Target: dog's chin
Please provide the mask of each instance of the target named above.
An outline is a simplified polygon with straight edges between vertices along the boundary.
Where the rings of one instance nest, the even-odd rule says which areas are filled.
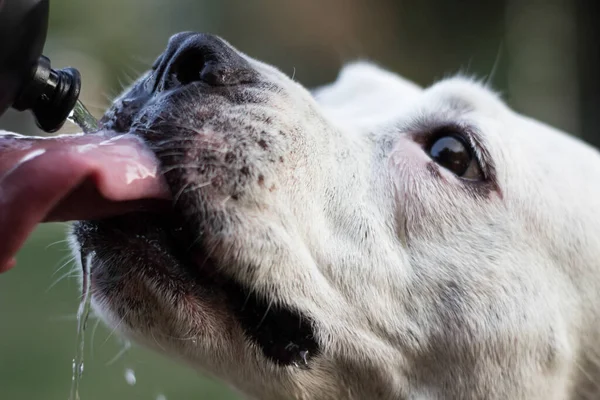
[[[259,294],[252,287],[251,283],[239,282],[225,274],[223,265],[203,247],[201,242],[185,229],[186,223],[175,213],[145,213],[128,214],[104,220],[76,222],[73,227],[73,235],[79,245],[82,261],[91,256],[91,268],[93,301],[100,314],[113,316],[107,322],[118,323],[121,330],[137,338],[157,340],[157,332],[171,338],[195,338],[199,341],[209,337],[233,338],[241,332],[242,345],[261,349],[257,353],[265,362],[280,366],[309,367],[311,359],[318,354],[319,348],[314,335],[312,321],[308,316]]]

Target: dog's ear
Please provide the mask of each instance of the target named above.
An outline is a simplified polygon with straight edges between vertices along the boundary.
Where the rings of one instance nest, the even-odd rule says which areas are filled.
[[[377,124],[397,117],[399,111],[407,109],[423,91],[419,86],[407,80],[372,63],[362,61],[349,64],[343,68],[335,82],[312,91],[314,98],[320,105],[323,112],[339,126],[346,125],[355,129],[371,129]]]
[[[314,89],[313,94],[319,103],[328,106],[336,107],[353,100],[370,96],[386,94],[391,95],[398,99],[404,98],[409,99],[421,93],[422,88],[410,81],[403,78],[398,75],[384,69],[373,63],[365,61],[357,61],[344,66],[340,72],[337,78],[333,83]]]

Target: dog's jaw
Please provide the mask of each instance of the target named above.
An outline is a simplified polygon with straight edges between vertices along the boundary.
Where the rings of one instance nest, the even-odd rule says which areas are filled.
[[[564,266],[573,265],[583,274],[595,255],[586,232],[599,232],[599,211],[584,212],[600,194],[592,188],[586,201],[560,192],[560,185],[568,181],[569,173],[560,170],[534,145],[548,137],[548,150],[571,151],[592,175],[600,178],[600,163],[597,154],[578,143],[511,112],[489,91],[466,79],[448,80],[425,90],[368,64],[349,65],[333,85],[316,90],[314,97],[275,69],[247,58],[258,77],[257,84],[209,91],[194,86],[153,97],[144,92],[146,75],[118,100],[103,122],[110,128],[136,132],[160,158],[175,198],[173,215],[151,217],[133,214],[116,220],[78,223],[72,235],[78,252],[93,252],[94,306],[108,322],[139,342],[182,359],[201,370],[227,380],[248,395],[263,399],[407,398],[490,399],[576,398],[570,383],[579,379],[574,361],[583,350],[580,336],[593,337],[598,327],[584,326],[578,309],[597,287]],[[222,279],[242,285],[268,302],[268,307],[290,310],[310,325],[313,342],[307,339],[285,365],[273,361],[258,346],[234,312]],[[478,132],[489,157],[494,182],[474,187],[433,164],[415,138],[445,125],[463,126]],[[528,191],[528,184],[536,184],[547,210],[537,209],[539,202]],[[580,252],[559,242],[565,231],[571,233]],[[550,216],[558,212],[568,216],[568,225]],[[579,205],[575,210],[566,206],[567,201]],[[580,179],[568,183],[579,188]]]

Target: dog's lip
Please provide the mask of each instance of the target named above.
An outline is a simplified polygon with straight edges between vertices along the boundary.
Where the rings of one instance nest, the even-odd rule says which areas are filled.
[[[81,134],[50,137],[30,137],[0,132],[0,238],[0,272],[14,265],[13,256],[39,222],[97,218],[120,214],[135,210],[159,207],[170,198],[169,190],[160,173],[159,165],[153,153],[133,134],[118,135],[113,132],[102,132],[86,135]]]
[[[92,264],[92,282],[94,296],[100,296],[100,303],[112,305],[112,309],[134,307],[138,304],[148,304],[142,299],[114,303],[113,285],[120,272],[113,270],[125,264],[129,274],[139,274],[135,281],[155,293],[167,293],[161,296],[152,295],[151,301],[167,302],[185,307],[191,301],[203,309],[203,318],[213,318],[221,324],[235,323],[243,332],[243,339],[246,343],[257,347],[268,361],[280,367],[310,368],[310,361],[320,354],[320,346],[315,336],[312,318],[285,302],[275,300],[268,294],[255,291],[251,282],[243,282],[231,276],[226,270],[233,268],[242,268],[242,264],[225,262],[214,252],[208,251],[204,241],[199,239],[187,226],[184,216],[173,209],[165,212],[135,212],[97,221],[82,221],[75,226],[74,233],[77,238],[82,259],[93,252],[106,260],[119,259],[119,265],[112,265],[111,261]],[[142,296],[138,287],[126,295]],[[127,284],[124,280],[123,293],[127,293]],[[129,326],[130,331],[136,331],[137,325]],[[144,267],[135,268],[128,263],[134,263]],[[172,301],[183,297],[185,301]],[[141,308],[138,313],[148,312]],[[210,320],[195,321],[205,323]],[[186,312],[176,313],[185,316]]]

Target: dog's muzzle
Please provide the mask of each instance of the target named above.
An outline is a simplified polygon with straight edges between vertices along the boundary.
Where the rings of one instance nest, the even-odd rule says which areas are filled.
[[[166,92],[177,90],[193,83],[206,86],[207,88],[231,86],[256,83],[258,79],[258,73],[254,70],[246,59],[221,39],[212,35],[190,32],[183,32],[173,36],[169,41],[166,51],[155,61],[151,71],[143,83],[133,88],[121,102],[117,102],[116,109],[108,112],[101,121],[102,128],[119,132],[127,132],[131,126],[133,116],[154,97],[158,96]]]

